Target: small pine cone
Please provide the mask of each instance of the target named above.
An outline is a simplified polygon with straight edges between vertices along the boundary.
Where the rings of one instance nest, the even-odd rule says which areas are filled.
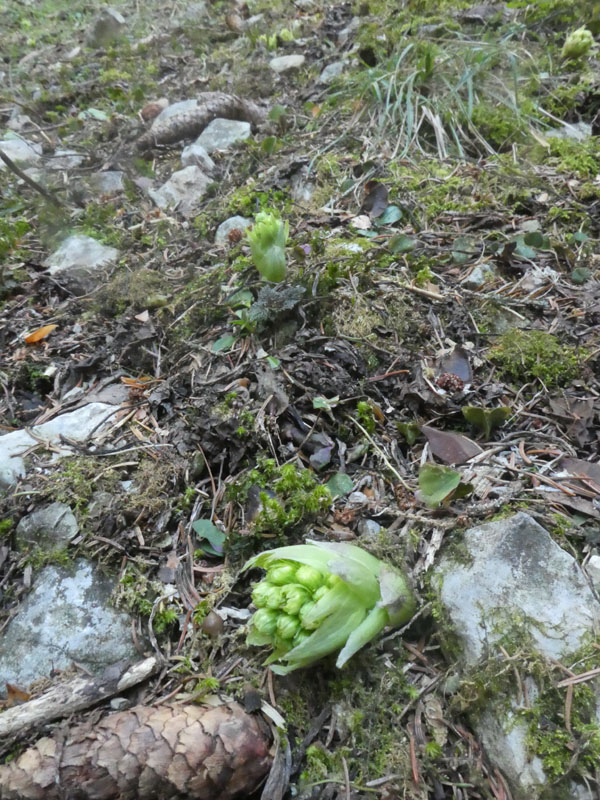
[[[436,379],[436,384],[439,388],[443,389],[451,394],[462,392],[464,388],[464,381],[457,375],[450,373],[444,373]]]
[[[43,738],[13,762],[0,767],[0,797],[4,800],[57,800],[64,798],[75,800],[165,800],[231,800],[248,797],[265,777],[271,765],[270,734],[260,717],[249,715],[236,702],[214,708],[193,705],[149,707],[141,706],[107,716],[95,726],[83,725],[72,730],[65,738]]]

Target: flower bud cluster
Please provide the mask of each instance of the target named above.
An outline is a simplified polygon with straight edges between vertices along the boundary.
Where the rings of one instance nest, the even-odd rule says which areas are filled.
[[[289,650],[306,640],[319,625],[322,620],[314,615],[315,604],[341,579],[332,574],[325,574],[310,566],[283,560],[274,562],[269,568],[264,579],[255,585],[252,592],[252,600],[257,609],[250,621],[251,630],[261,638],[264,644],[270,644],[279,650]]]
[[[278,283],[284,279],[286,271],[286,265],[285,246],[288,238],[289,228],[288,222],[283,222],[280,218],[269,212],[261,212],[256,215],[254,224],[247,234],[253,262],[264,279]]]

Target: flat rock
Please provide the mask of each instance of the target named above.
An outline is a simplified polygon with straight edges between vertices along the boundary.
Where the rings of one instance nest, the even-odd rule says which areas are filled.
[[[110,598],[115,582],[98,572],[89,561],[81,559],[74,563],[72,569],[54,566],[45,567],[36,579],[32,590],[22,603],[0,640],[0,692],[4,692],[6,682],[25,688],[34,681],[51,675],[54,670],[66,669],[74,661],[94,674],[101,672],[105,667],[122,659],[137,660],[139,656],[132,643],[130,617],[111,608]]]
[[[181,162],[184,167],[191,166],[198,166],[203,171],[208,174],[212,174],[217,167],[204,147],[196,141],[192,144],[185,147],[181,156]]]
[[[195,143],[202,146],[209,153],[219,150],[225,150],[231,147],[235,143],[249,138],[251,134],[251,126],[249,122],[220,118],[213,119],[197,139]]]
[[[0,140],[0,150],[13,161],[21,166],[31,166],[36,164],[40,161],[42,153],[41,145],[34,143],[30,143],[23,139],[15,138]],[[7,168],[6,164],[0,160],[0,170]]]
[[[475,664],[500,637],[503,622],[513,616],[526,619],[536,649],[547,658],[557,659],[580,648],[586,636],[595,636],[600,630],[600,604],[596,600],[584,574],[571,555],[557,545],[545,529],[526,513],[519,513],[511,517],[470,529],[464,533],[464,544],[472,560],[470,564],[458,563],[446,558],[441,561],[437,573],[441,583],[440,599],[448,612],[461,643],[465,662]]]
[[[232,230],[236,230],[243,231],[253,223],[252,219],[247,218],[240,216],[234,216],[222,222],[217,229],[215,236],[215,244],[220,245],[225,245],[229,243],[229,235]]]
[[[116,248],[107,246],[88,236],[76,234],[67,238],[56,251],[49,256],[44,263],[48,268],[48,272],[60,283],[77,295],[84,294],[94,288],[104,275],[105,269],[116,261],[119,256],[119,252]]]
[[[76,519],[69,506],[63,503],[56,502],[49,505],[42,507],[23,517],[19,522],[16,529],[16,543],[20,550],[32,545],[45,549],[53,549],[67,544],[78,534],[78,525]]]
[[[158,190],[149,189],[149,194],[160,209],[180,212],[183,217],[188,218],[198,213],[200,203],[212,181],[198,166],[189,166],[174,173]]]
[[[269,67],[274,71],[279,74],[300,68],[305,63],[305,56],[301,54],[291,54],[289,55],[280,56],[272,58],[269,62]]]
[[[559,128],[551,129],[543,133],[546,138],[556,138],[571,139],[577,141],[583,141],[592,137],[592,128],[591,124],[584,121],[580,121],[575,123],[565,123]]]
[[[85,441],[93,432],[100,433],[111,423],[111,418],[106,419],[115,406],[106,403],[96,402],[90,403],[75,410],[58,416],[30,429],[37,439],[25,430],[18,430],[0,436],[0,488],[6,488],[25,475],[24,453],[30,448],[39,444],[38,439],[57,445],[61,442],[58,438],[62,435],[77,441]],[[66,448],[61,455],[71,454]]]

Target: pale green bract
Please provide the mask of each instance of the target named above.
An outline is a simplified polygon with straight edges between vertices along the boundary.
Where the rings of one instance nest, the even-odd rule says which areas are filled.
[[[253,645],[271,645],[273,652],[266,661],[275,673],[282,675],[306,666],[331,653],[339,651],[336,666],[341,667],[361,648],[388,626],[399,626],[409,621],[416,611],[416,601],[408,580],[402,573],[358,547],[350,544],[310,541],[306,544],[279,548],[258,554],[246,563],[244,570],[260,566],[266,570],[265,578],[253,586],[252,599],[257,609],[250,621],[247,643]]]
[[[285,246],[288,238],[289,226],[288,222],[284,222],[273,214],[268,212],[261,212],[256,215],[254,224],[247,234],[253,262],[262,277],[269,281],[280,282],[285,278],[286,269]]]

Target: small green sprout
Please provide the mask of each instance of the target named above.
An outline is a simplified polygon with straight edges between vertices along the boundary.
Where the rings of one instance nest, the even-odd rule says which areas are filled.
[[[563,46],[561,53],[562,60],[566,61],[570,61],[578,59],[586,55],[589,51],[594,42],[592,33],[584,26],[583,26],[569,34]]]
[[[280,218],[269,212],[260,212],[256,215],[254,224],[247,234],[253,262],[259,272],[264,279],[275,282],[280,282],[285,278],[286,266],[285,246],[288,238],[289,230],[289,222],[283,222]]]

